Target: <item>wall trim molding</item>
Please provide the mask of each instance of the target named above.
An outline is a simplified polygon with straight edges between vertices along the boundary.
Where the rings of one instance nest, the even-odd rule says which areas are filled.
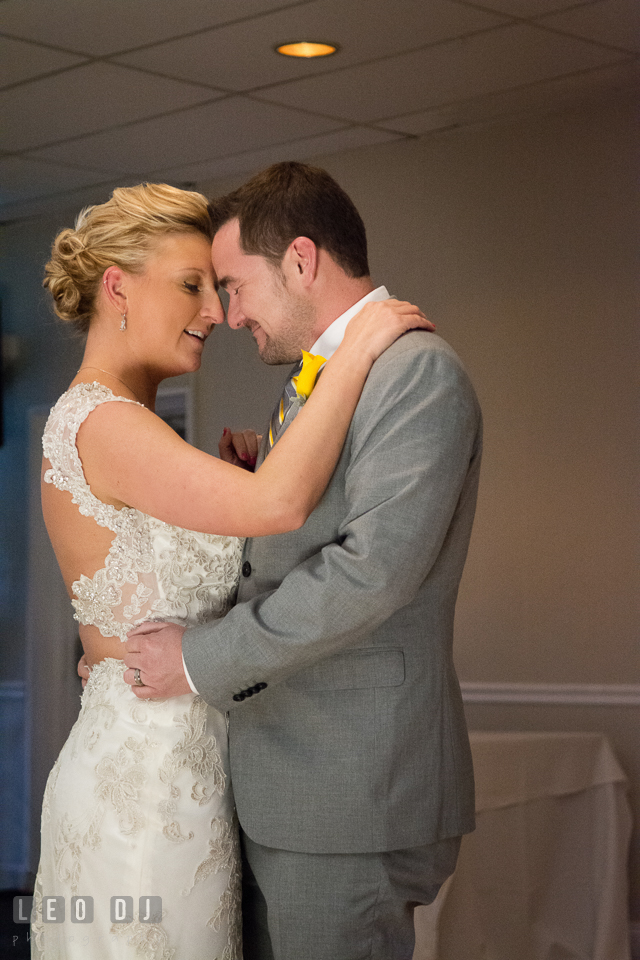
[[[26,692],[26,685],[24,681],[0,681],[0,700],[11,700],[24,699]]]
[[[640,684],[549,684],[486,682],[461,682],[463,701],[471,703],[530,703],[605,706],[640,706]],[[0,700],[18,700],[24,698],[26,693],[26,682],[17,681],[0,681]]]
[[[28,755],[24,748],[24,731],[27,697],[27,684],[20,680],[0,680],[0,740],[2,744],[0,751],[0,775],[3,779],[2,804],[0,811],[0,889],[19,888],[24,886],[26,879],[26,827],[27,813],[26,792],[27,772],[26,763]]]
[[[461,687],[464,703],[502,703],[523,704],[527,703],[557,705],[618,706],[640,707],[640,684],[560,684],[506,683],[496,682],[486,683],[462,682]]]

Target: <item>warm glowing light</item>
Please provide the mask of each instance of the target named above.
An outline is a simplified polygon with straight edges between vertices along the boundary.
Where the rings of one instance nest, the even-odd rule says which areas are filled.
[[[337,46],[325,43],[315,42],[301,41],[281,45],[276,48],[277,52],[285,56],[305,58],[321,57],[331,55],[337,51]]]

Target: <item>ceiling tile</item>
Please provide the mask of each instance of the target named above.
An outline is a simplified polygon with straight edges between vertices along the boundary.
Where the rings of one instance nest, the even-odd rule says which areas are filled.
[[[86,206],[107,201],[115,187],[134,185],[139,182],[139,178],[125,178],[121,176],[114,180],[102,180],[97,184],[91,184],[30,199],[21,200],[0,205],[0,223],[47,214],[58,213],[60,217],[60,223],[72,224],[76,214]]]
[[[157,172],[158,177],[164,177],[173,182],[198,182],[232,174],[257,171],[274,163],[286,160],[303,160],[313,157],[391,141],[399,139],[401,135],[392,132],[361,127],[352,127],[345,129],[290,142],[277,144],[260,150],[231,155],[202,163]]]
[[[619,47],[625,50],[640,52],[640,0],[601,0],[588,6],[570,10],[541,20],[543,24],[595,41]]]
[[[44,74],[74,66],[83,62],[83,58],[73,54],[62,52],[38,45],[4,37],[0,37],[0,87],[18,83]]]
[[[326,76],[290,82],[261,92],[261,98],[295,107],[312,107],[320,112],[357,122],[370,122],[397,115],[402,112],[416,111],[532,83],[613,62],[624,55],[598,47],[584,41],[553,34],[527,25],[518,25],[499,29],[375,63],[352,68]]]
[[[82,138],[76,141],[35,151],[30,155],[60,162],[77,163],[82,166],[117,173],[138,173],[143,177],[150,171],[185,165],[226,156],[232,153],[255,149],[306,135],[313,135],[341,128],[342,123],[274,105],[259,103],[243,97],[234,97],[126,127],[126,137],[105,133]]]
[[[169,75],[235,90],[246,90],[296,77],[305,77],[379,57],[386,56],[504,23],[504,18],[442,0],[406,0],[393,4],[385,0],[317,0],[298,7],[149,48],[117,58],[119,62],[159,71]],[[340,50],[336,55],[310,60],[283,57],[274,51],[276,45],[296,39],[316,39],[340,44]]]
[[[640,65],[636,62],[627,62],[592,71],[511,90],[413,114],[386,120],[384,124],[385,128],[418,136],[434,131],[503,119],[522,117],[545,111],[561,109],[569,105],[635,89],[640,79]]]
[[[36,40],[68,50],[103,56],[233,21],[289,5],[296,5],[300,0],[234,0],[108,0],[48,0],[2,0],[0,21],[2,32],[25,39]]]
[[[70,190],[79,187],[100,182],[104,175],[90,171],[13,157],[0,158],[0,203],[5,204]]]
[[[593,0],[560,0],[483,0],[482,5],[484,9],[519,18],[531,18],[554,12],[579,5],[593,2]]]
[[[3,130],[4,147],[11,150],[20,150],[80,135],[214,98],[220,94],[202,87],[156,77],[123,67],[106,63],[92,63],[53,76],[32,81],[6,92],[0,92],[0,126]],[[120,135],[113,133],[108,136],[121,142]]]

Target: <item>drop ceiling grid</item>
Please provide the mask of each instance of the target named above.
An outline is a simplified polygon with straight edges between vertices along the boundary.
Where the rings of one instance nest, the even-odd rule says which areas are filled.
[[[168,75],[194,81],[199,80],[238,90],[250,91],[271,84],[340,70],[357,63],[384,58],[416,48],[501,25],[507,21],[502,17],[462,7],[448,0],[429,0],[429,17],[425,16],[425,0],[404,0],[392,17],[387,0],[322,0],[316,0],[301,7],[256,18],[252,22],[218,28],[189,38],[162,44],[116,58],[118,62],[163,71]],[[311,61],[274,55],[274,48],[279,43],[297,38],[313,38],[340,43],[340,54]]]
[[[626,59],[628,55],[559,34],[551,34],[523,24],[490,31],[372,64],[360,65],[335,74],[272,87],[259,94],[264,100],[298,107],[304,103],[314,103],[318,109],[327,112],[333,103],[336,114],[353,122],[383,123],[405,113],[467,100],[474,95],[494,93]],[[351,92],[348,100],[340,97],[340,90],[346,82]]]
[[[0,36],[0,88],[5,88],[12,85],[27,82],[36,77],[66,69],[85,62],[86,58],[73,54],[7,37]]]
[[[239,0],[111,0],[106,6],[103,0],[21,0],[2,0],[0,8],[0,33],[59,47],[64,50],[102,57],[192,34],[226,23],[253,19],[275,9],[294,8],[314,0],[241,0],[242,13],[239,17]]]
[[[345,128],[327,133],[308,137],[296,138],[257,150],[230,153],[226,156],[196,164],[153,171],[154,178],[168,180],[172,182],[201,182],[205,180],[260,169],[282,159],[282,149],[286,146],[286,158],[292,160],[304,160],[310,157],[337,152],[363,146],[369,146],[401,139],[403,135],[393,132],[367,128],[345,127]]]
[[[148,70],[153,74],[189,80],[231,92],[247,91],[288,78],[344,69],[353,63],[387,58],[476,32],[526,20],[522,15],[514,16],[512,0],[507,11],[499,14],[465,0],[428,0],[429,19],[424,18],[425,0],[399,0],[390,7],[389,0],[311,0],[297,0],[274,12],[262,11],[234,22],[192,32],[180,37],[149,43],[133,51],[81,50],[84,57],[104,59]],[[284,37],[307,35],[317,31],[339,34],[336,38],[343,48],[338,57],[313,62],[287,59],[274,54],[273,45]],[[630,11],[636,0],[586,0],[577,7],[566,0],[536,0],[535,5],[547,12],[571,7],[567,17],[587,6],[613,11],[606,19],[616,21],[615,5],[625,2]],[[260,60],[261,76],[244,78],[241,62]],[[46,10],[76,6],[76,0],[52,0]],[[49,36],[49,45],[43,48],[41,39],[33,48],[34,57],[45,50],[56,51]],[[3,0],[0,13],[15,6],[15,0]],[[159,0],[137,0],[136,11]],[[94,3],[82,0],[84,15],[94,7]],[[597,43],[597,22],[588,39]],[[68,48],[62,46],[57,52],[69,57]],[[19,0],[26,7],[33,6],[33,0]],[[6,13],[0,19],[0,37],[6,18]],[[274,6],[269,0],[262,0],[263,7]],[[186,7],[190,6],[198,0],[187,0]],[[242,58],[234,52],[242,49]],[[105,32],[101,22],[100,36]]]
[[[269,145],[306,134],[313,135],[339,129],[347,125],[342,121],[329,120],[314,114],[307,114],[274,104],[259,104],[244,97],[234,97],[199,106],[165,117],[142,121],[127,128],[126,144],[115,132],[98,133],[67,143],[30,151],[29,156],[61,163],[74,163],[108,173],[132,173],[144,175],[146,171],[199,162]]]
[[[537,113],[560,109],[564,106],[583,102],[587,99],[616,96],[625,91],[640,89],[640,62],[635,58],[610,65],[579,72],[570,76],[557,77],[491,94],[475,95],[466,100],[421,111],[412,112],[384,121],[384,128],[418,137],[427,133],[499,120],[514,119]]]
[[[548,99],[590,84],[590,77],[637,59],[638,0],[518,0],[518,16],[513,15],[514,0],[348,0],[244,0],[240,19],[236,0],[137,0],[132,21],[130,0],[111,0],[109,22],[92,20],[105,6],[96,0],[4,0],[0,5],[0,51],[8,51],[2,80],[15,86],[0,92],[0,122],[7,133],[0,157],[31,159],[34,179],[40,170],[41,184],[32,183],[14,162],[0,164],[0,179],[8,184],[5,200],[23,191],[44,194],[77,180],[77,185],[159,170],[175,180],[222,175],[294,154],[304,156],[422,133],[513,109],[535,107],[536,98]],[[343,44],[341,54],[318,63],[291,63],[273,53],[273,43],[324,26],[322,38]],[[520,46],[504,40],[516,37]]]
[[[62,165],[41,162],[23,157],[0,157],[0,182],[2,186],[2,199],[4,203],[11,203],[23,199],[30,199],[54,194],[100,183],[104,180],[104,174]]]
[[[517,19],[528,20],[537,18],[547,14],[570,8],[592,4],[596,0],[478,0],[453,0],[453,2],[484,9],[489,9]],[[517,13],[514,13],[514,7],[517,3]]]
[[[640,53],[640,2],[636,0],[597,0],[597,2],[545,17],[540,22],[544,26],[595,42],[604,43],[619,49]]]
[[[0,91],[0,126],[3,130],[4,146],[16,152],[140,120],[156,113],[187,108],[223,95],[186,82],[154,77],[136,70],[105,62],[94,62],[6,91]]]

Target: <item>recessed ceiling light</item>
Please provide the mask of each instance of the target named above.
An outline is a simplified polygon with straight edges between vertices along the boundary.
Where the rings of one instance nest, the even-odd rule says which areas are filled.
[[[296,42],[283,44],[276,47],[276,52],[282,55],[287,56],[303,58],[310,58],[328,56],[338,51],[337,45],[320,42],[300,41]]]

